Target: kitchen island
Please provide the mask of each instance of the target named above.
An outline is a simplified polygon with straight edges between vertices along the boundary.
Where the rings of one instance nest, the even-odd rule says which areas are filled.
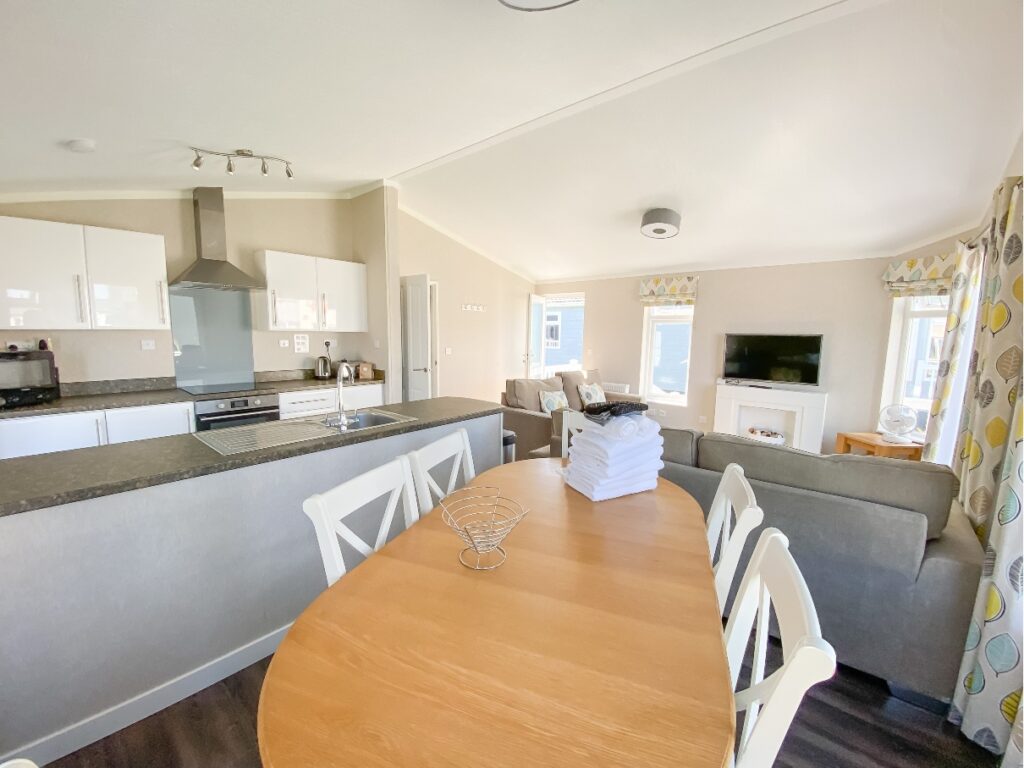
[[[45,763],[115,731],[205,687],[272,653],[295,617],[327,586],[313,527],[300,508],[304,499],[463,427],[469,434],[477,472],[501,463],[501,408],[496,404],[456,397],[389,405],[382,408],[413,420],[229,456],[221,455],[190,434],[0,461],[0,621],[6,629],[0,636],[0,760],[16,753]],[[383,501],[362,511],[352,524],[360,534],[373,528],[383,510]],[[397,515],[392,536],[400,534],[402,520]],[[462,546],[453,534],[453,553]]]

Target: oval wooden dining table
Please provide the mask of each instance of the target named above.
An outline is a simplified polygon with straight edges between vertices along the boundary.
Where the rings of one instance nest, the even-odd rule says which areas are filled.
[[[554,767],[637,766],[722,766],[728,764],[734,742],[734,706],[701,509],[689,494],[663,478],[655,490],[595,504],[563,483],[559,459],[537,459],[502,465],[478,475],[472,485],[492,485],[530,510],[504,542],[508,560],[494,571],[472,571],[459,563],[463,544],[435,509],[325,591],[300,615],[274,655],[263,686],[258,713],[259,748],[265,768],[368,768],[378,766]]]

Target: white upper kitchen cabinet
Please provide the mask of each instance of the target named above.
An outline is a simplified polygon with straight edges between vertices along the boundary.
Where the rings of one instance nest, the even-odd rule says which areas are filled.
[[[0,320],[6,328],[49,329],[81,329],[90,328],[86,260],[82,226],[77,225],[0,216]]]
[[[95,329],[135,329],[142,330],[170,328],[164,236],[152,234],[87,226],[84,232],[92,321]]]
[[[368,329],[367,312],[367,273],[365,264],[316,257],[316,276],[319,302],[320,330],[342,332],[364,332]]]
[[[101,445],[106,444],[106,426],[103,411],[88,411],[29,417],[0,419],[0,459],[5,459]]]
[[[195,416],[192,402],[179,402],[144,406],[110,409],[105,412],[106,419],[107,441],[112,444],[183,434],[194,433]]]
[[[261,277],[267,282],[265,306],[257,310],[257,326],[269,330],[287,331],[292,330],[319,330],[316,266],[316,258],[298,254],[268,250],[256,252],[256,265]]]

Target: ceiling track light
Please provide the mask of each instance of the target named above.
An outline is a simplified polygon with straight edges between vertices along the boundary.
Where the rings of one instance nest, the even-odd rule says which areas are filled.
[[[235,169],[234,160],[240,158],[245,159],[260,160],[260,171],[264,177],[269,176],[271,162],[283,164],[285,168],[285,174],[288,179],[294,179],[294,173],[288,160],[274,156],[257,154],[248,149],[239,149],[229,152],[224,152],[194,147],[189,147],[195,154],[195,158],[190,165],[194,170],[199,171],[203,165],[204,155],[227,158],[226,171],[227,175],[234,175]]]

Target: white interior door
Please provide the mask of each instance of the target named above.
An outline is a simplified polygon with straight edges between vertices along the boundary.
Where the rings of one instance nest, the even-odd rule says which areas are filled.
[[[529,298],[528,344],[526,357],[527,367],[527,377],[532,378],[542,378],[544,367],[544,335],[545,301],[543,296],[531,294]]]
[[[431,356],[431,331],[430,288],[428,274],[401,277],[401,293],[402,315],[404,399],[408,401],[425,399],[432,397],[431,378],[432,361]]]

